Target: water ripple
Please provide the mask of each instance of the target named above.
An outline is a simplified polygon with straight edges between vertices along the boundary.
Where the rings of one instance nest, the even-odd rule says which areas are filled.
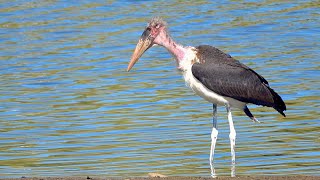
[[[0,11],[1,15],[0,24],[0,78],[0,116],[0,177],[68,175],[144,176],[151,171],[173,176],[185,175],[198,176],[209,176],[208,156],[209,152],[211,117],[211,105],[195,95],[186,87],[170,55],[162,48],[153,48],[144,54],[131,73],[125,72],[128,61],[142,31],[151,16],[160,15],[169,22],[171,34],[179,42],[185,45],[209,44],[220,48],[251,67],[268,79],[272,87],[280,93],[288,105],[287,118],[283,118],[270,108],[249,106],[262,123],[254,124],[242,113],[234,111],[237,134],[237,175],[317,175],[320,167],[319,110],[320,105],[319,92],[319,54],[319,3],[315,1],[296,1],[292,2],[262,1],[249,2],[209,1],[180,2],[158,1],[59,2],[49,1],[13,1],[1,3]],[[230,175],[229,133],[225,110],[222,106],[218,109],[219,119],[219,135],[215,157],[217,175]]]

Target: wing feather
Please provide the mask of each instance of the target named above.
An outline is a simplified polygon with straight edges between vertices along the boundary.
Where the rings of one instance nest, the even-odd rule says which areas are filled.
[[[272,107],[284,115],[283,112],[286,108],[284,103],[280,96],[272,89],[270,88],[267,80],[253,70],[238,61],[234,59],[229,55],[224,53],[216,48],[209,46],[199,46],[197,55],[201,63],[197,63],[193,64],[192,68],[192,72],[195,78],[197,79],[209,89],[214,92],[223,96],[230,97],[243,102]]]

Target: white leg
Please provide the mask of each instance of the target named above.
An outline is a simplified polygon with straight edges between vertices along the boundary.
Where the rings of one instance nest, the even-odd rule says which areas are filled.
[[[217,107],[214,103],[213,106],[213,125],[211,135],[211,142],[210,157],[209,159],[211,171],[211,175],[214,179],[216,177],[216,173],[215,172],[213,160],[215,147],[218,134],[217,125],[217,119],[216,115],[217,111]]]
[[[231,176],[234,177],[235,175],[235,145],[236,133],[233,122],[232,118],[231,109],[229,105],[226,105],[227,112],[228,114],[228,118],[230,130],[229,138],[230,138],[231,153],[232,163],[231,172]]]

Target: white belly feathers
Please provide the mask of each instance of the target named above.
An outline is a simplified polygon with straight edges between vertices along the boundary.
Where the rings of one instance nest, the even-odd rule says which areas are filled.
[[[188,86],[198,95],[208,101],[215,104],[223,105],[229,102],[223,97],[213,92],[207,88],[193,76],[191,69],[190,67],[190,70],[184,71],[183,74],[184,79],[187,86]]]

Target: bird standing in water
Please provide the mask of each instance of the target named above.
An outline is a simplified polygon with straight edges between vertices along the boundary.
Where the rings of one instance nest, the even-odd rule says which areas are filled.
[[[216,142],[218,134],[217,125],[217,105],[225,106],[227,112],[230,131],[229,137],[230,139],[232,166],[231,176],[235,176],[235,146],[236,132],[233,123],[231,109],[236,108],[242,110],[253,122],[259,122],[251,113],[247,106],[248,103],[265,106],[272,107],[282,115],[285,116],[286,105],[282,99],[269,85],[267,80],[250,68],[236,60],[232,57],[216,48],[208,45],[201,45],[196,47],[188,46],[183,46],[175,42],[170,35],[167,28],[167,23],[158,17],[151,19],[141,36],[135,49],[128,66],[127,71],[131,69],[146,50],[155,45],[159,45],[164,47],[172,54],[176,61],[177,67],[182,73],[187,86],[189,86],[196,94],[213,104],[213,125],[211,135],[210,165],[211,169],[211,176],[216,176],[213,166],[213,159]]]

